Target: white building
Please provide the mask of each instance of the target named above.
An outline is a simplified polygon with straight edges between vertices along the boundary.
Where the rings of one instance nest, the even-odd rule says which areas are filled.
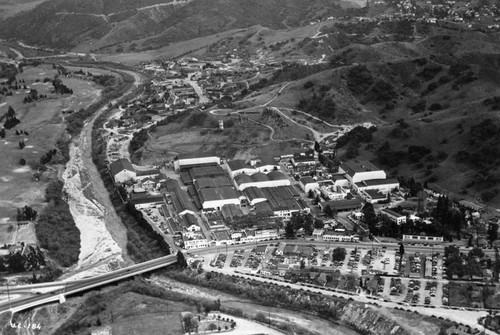
[[[220,158],[216,156],[208,155],[204,156],[199,154],[182,154],[177,157],[174,161],[174,167],[176,171],[192,167],[202,166],[209,165],[220,165]]]
[[[381,214],[385,215],[392,221],[400,225],[404,223],[406,223],[407,219],[406,215],[403,215],[396,212],[390,209],[387,209],[385,208],[381,210]]]
[[[353,187],[359,193],[363,191],[374,190],[378,191],[384,194],[389,194],[392,190],[400,188],[399,182],[395,179],[373,179],[371,180],[365,180],[354,184]]]
[[[280,165],[271,157],[264,157],[260,158],[252,159],[250,163],[257,171],[258,172],[268,173],[272,171],[275,171],[281,169]]]
[[[241,242],[248,243],[253,243],[261,241],[271,240],[274,239],[278,239],[279,235],[276,229],[266,229],[262,230],[247,230],[244,237],[243,235],[240,239]]]
[[[386,175],[385,171],[381,170],[371,163],[367,161],[350,161],[342,163],[339,169],[339,173],[344,173],[350,184],[353,185],[360,182],[369,180],[373,180],[380,179],[378,180],[386,179]]]
[[[203,209],[213,209],[220,210],[224,205],[233,204],[239,206],[241,205],[239,195],[232,186],[223,186],[225,187],[212,188],[208,188],[200,189],[198,192]]]
[[[243,160],[234,160],[226,162],[225,166],[224,166],[230,176],[230,177],[234,179],[234,177],[240,174],[244,174],[251,175],[257,172],[257,169],[249,164],[248,164]]]
[[[305,176],[307,177],[303,177],[299,180],[299,184],[302,189],[305,193],[308,193],[310,191],[314,191],[319,188],[319,186],[318,182],[311,177],[309,176]]]
[[[347,235],[341,232],[332,231],[330,230],[331,231],[326,231],[323,235],[323,239],[324,241],[345,242],[359,242],[359,237],[356,235]]]
[[[271,187],[286,186],[291,185],[291,181],[284,174],[279,171],[273,171],[266,174],[259,172],[255,173],[251,175],[243,174],[238,175],[234,178],[234,182],[237,189],[241,191],[248,187],[252,187],[265,188]]]
[[[122,183],[136,178],[137,174],[131,163],[128,159],[118,159],[110,164],[109,167],[110,172],[114,179],[115,183]]]
[[[188,250],[192,249],[205,248],[209,247],[209,241],[205,237],[202,232],[199,232],[195,234],[190,234],[189,236],[185,236],[183,233],[184,243],[184,249]]]

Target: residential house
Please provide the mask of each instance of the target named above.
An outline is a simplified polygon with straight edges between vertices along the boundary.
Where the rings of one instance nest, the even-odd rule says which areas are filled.
[[[122,183],[131,180],[135,178],[137,174],[131,163],[128,159],[119,159],[109,164],[109,170],[112,176],[115,183]]]

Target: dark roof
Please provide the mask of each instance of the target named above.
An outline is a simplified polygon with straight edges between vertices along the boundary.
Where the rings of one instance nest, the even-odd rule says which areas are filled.
[[[250,165],[245,163],[245,160],[234,160],[227,162],[227,164],[231,171],[234,171],[239,170],[244,168],[253,169],[255,169]]]
[[[342,171],[343,170],[347,172],[346,173],[352,177],[353,176],[357,173],[373,171],[379,171],[381,170],[372,163],[368,161],[349,161],[341,164]]]
[[[273,215],[274,213],[268,201],[263,201],[265,202],[260,202],[256,204],[255,203],[255,207],[257,214],[266,215]]]
[[[359,187],[373,186],[384,185],[393,184],[397,184],[399,183],[398,180],[394,179],[374,179],[370,180],[366,180],[355,184]]]
[[[221,210],[222,214],[225,219],[233,219],[233,217],[240,217],[244,215],[240,207],[234,204],[227,204],[223,206],[222,206]]]
[[[258,167],[270,165],[278,166],[279,165],[275,160],[273,157],[265,156],[264,157],[260,157],[257,159],[260,161],[256,164],[254,165]]]
[[[328,204],[332,209],[343,210],[354,209],[360,207],[362,203],[362,201],[356,198],[356,199],[341,200],[333,201],[321,202],[321,207],[324,209]]]
[[[143,204],[152,203],[159,203],[164,201],[163,196],[148,196],[146,197],[138,197],[132,198],[130,199],[130,203],[133,205]]]
[[[388,198],[387,197],[386,195],[377,190],[373,189],[369,190],[365,190],[364,192],[368,194],[373,200],[384,199]]]
[[[188,227],[192,225],[198,225],[198,222],[197,217],[190,213],[187,213],[183,218],[183,222],[185,227]]]
[[[128,170],[134,172],[135,172],[135,170],[132,165],[130,161],[127,159],[122,158],[117,160],[113,162],[109,165],[109,169],[113,177],[120,172],[124,170]]]
[[[286,180],[288,179],[286,175],[279,171],[272,171],[267,174],[267,177],[271,180]]]
[[[257,182],[268,181],[269,179],[267,175],[261,172],[258,172],[252,175],[251,176],[252,181]]]
[[[292,188],[285,186],[280,187],[264,188],[261,189],[264,194],[264,197],[268,200],[269,204],[273,211],[286,210],[301,210],[301,206],[299,205],[294,197],[295,193],[291,190]]]
[[[205,188],[211,188],[216,187],[216,185],[214,179],[210,178],[198,178],[194,183],[195,186],[197,190],[199,190]]]
[[[385,214],[389,216],[400,217],[405,216],[405,215],[398,213],[393,210],[386,208],[381,210],[382,214]]]
[[[189,170],[190,175],[193,180],[200,178],[207,177],[213,177],[225,175],[227,173],[218,165],[213,165],[215,166],[196,167]]]
[[[311,176],[308,176],[300,178],[299,182],[303,184],[304,185],[311,184],[309,183],[314,183],[316,182]]]
[[[225,186],[227,187],[213,188],[209,188],[201,189],[199,193],[200,199],[202,202],[207,201],[219,200],[228,199],[238,199],[239,197],[238,193],[236,191],[233,187]]]
[[[158,175],[160,174],[160,170],[156,169],[154,169],[150,170],[136,171],[136,175],[139,176],[143,176]]]
[[[234,177],[235,182],[239,185],[246,183],[250,183],[254,181],[252,179],[249,175],[245,174],[240,174]]]
[[[249,201],[253,201],[255,199],[259,199],[266,198],[266,196],[262,189],[255,187],[248,187],[243,191],[249,200]]]
[[[177,180],[173,179],[170,179],[165,182],[168,191],[172,194],[172,198],[174,205],[178,213],[188,210],[194,212],[196,211],[188,195],[180,186]]]

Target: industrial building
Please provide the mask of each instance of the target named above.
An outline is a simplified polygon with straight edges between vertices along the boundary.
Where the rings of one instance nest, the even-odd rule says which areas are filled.
[[[339,168],[339,172],[345,174],[345,177],[348,179],[351,186],[357,183],[368,180],[386,179],[386,172],[380,169],[370,162],[366,161],[359,161],[350,161],[342,163]]]
[[[237,175],[234,179],[235,186],[238,190],[242,191],[248,187],[253,187],[264,188],[271,187],[286,186],[291,185],[289,178],[280,171],[272,171],[267,174],[260,172],[255,173],[251,175],[243,174]]]
[[[220,165],[220,158],[216,156],[211,155],[189,154],[180,154],[174,160],[174,170],[179,171],[186,169],[194,167],[208,166],[215,165]]]

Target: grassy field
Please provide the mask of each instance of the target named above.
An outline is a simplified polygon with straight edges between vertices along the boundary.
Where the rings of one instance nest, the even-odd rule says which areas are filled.
[[[3,223],[5,224],[0,224],[0,245],[9,244],[14,244],[18,242],[23,242],[26,244],[36,243],[36,237],[34,231],[34,225],[30,224],[18,226],[14,224]]]
[[[36,181],[32,176],[34,171],[30,167],[37,162],[44,153],[54,148],[57,140],[63,133],[65,127],[61,110],[76,110],[86,107],[98,98],[100,90],[98,86],[94,83],[73,78],[63,78],[63,83],[74,91],[74,95],[56,95],[52,93],[52,84],[43,82],[43,78],[51,78],[58,73],[49,65],[42,65],[37,67],[26,67],[23,73],[17,76],[17,80],[23,80],[28,88],[14,91],[12,96],[2,96],[0,103],[0,115],[4,114],[10,105],[16,112],[16,116],[21,122],[14,128],[6,131],[6,137],[0,140],[0,151],[4,159],[0,160],[0,173],[2,177],[0,181],[0,218],[7,218],[15,216],[16,208],[26,205],[35,205],[36,210],[40,208],[43,201],[44,189],[47,181],[57,175],[57,170],[50,170],[41,181]],[[36,102],[24,104],[23,100],[30,88],[36,89],[39,94],[47,95],[47,99],[40,100]],[[15,135],[15,129],[27,131],[29,135]],[[27,165],[22,167],[19,163],[20,159],[26,159]],[[25,143],[25,148],[20,150],[19,143],[23,139]]]
[[[12,16],[22,11],[26,11],[32,9],[46,0],[0,0],[0,19],[7,17]]]
[[[304,149],[300,143],[310,141],[311,133],[305,128],[280,116],[279,118],[265,117],[259,114],[248,114],[244,115],[223,113],[223,115],[209,115],[204,123],[193,127],[189,126],[189,115],[183,117],[165,125],[159,126],[153,131],[142,152],[142,163],[147,164],[160,164],[170,160],[181,153],[195,153],[199,152],[210,153],[229,158],[246,159],[257,156],[278,156],[285,153],[297,152]],[[224,121],[224,129],[219,131],[218,126],[219,119]],[[271,127],[274,131],[273,140],[270,139],[271,133]],[[253,121],[262,122],[260,124]]]

